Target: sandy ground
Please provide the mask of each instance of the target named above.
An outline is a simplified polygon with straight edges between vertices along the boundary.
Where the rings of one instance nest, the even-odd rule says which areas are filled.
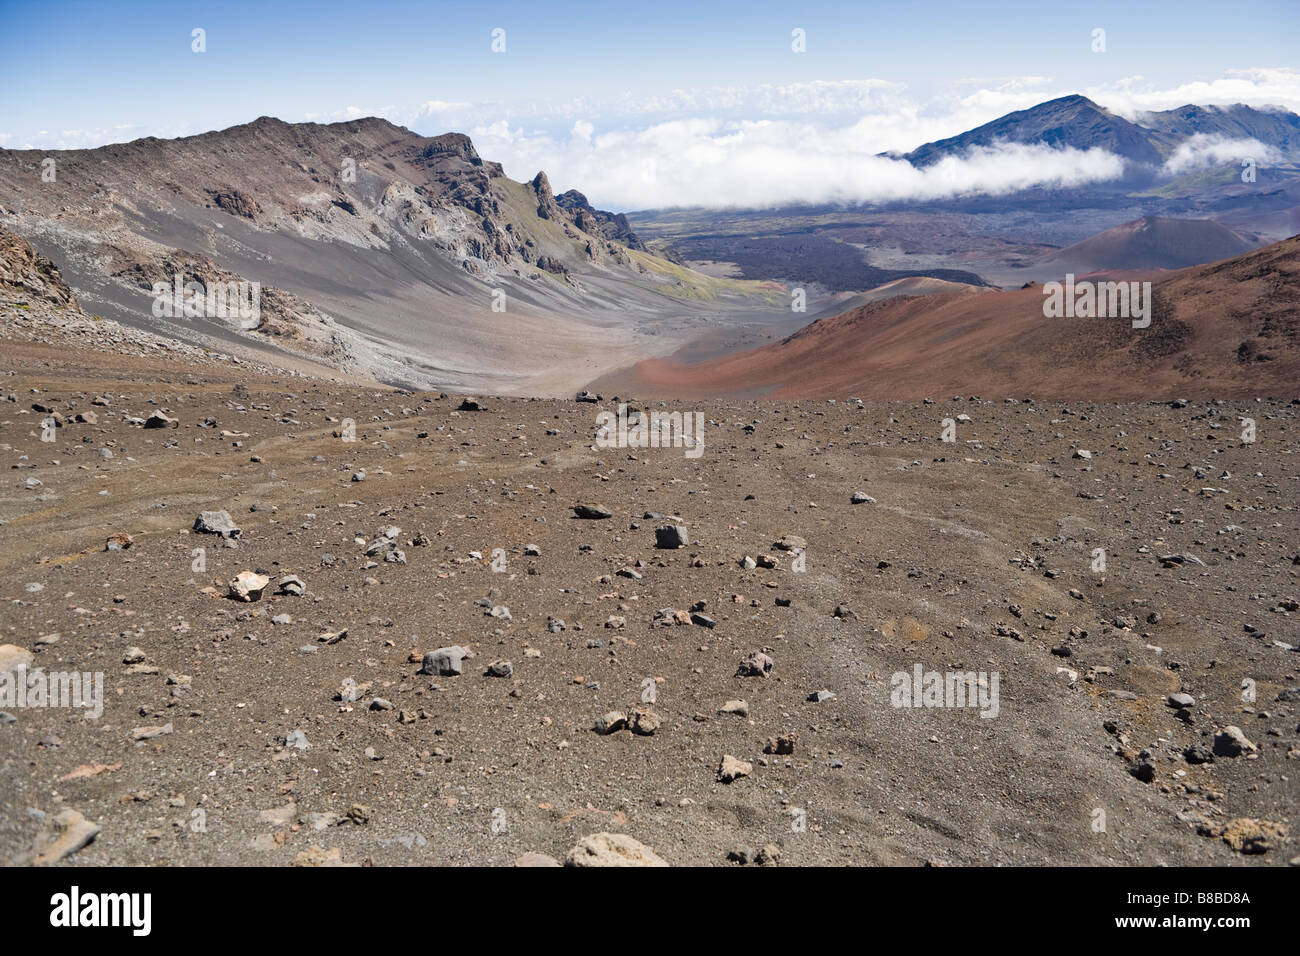
[[[131,360],[4,343],[0,443],[9,467],[0,499],[0,635],[47,672],[103,673],[104,713],[90,720],[73,707],[0,709],[0,859],[27,863],[54,835],[54,815],[71,808],[100,830],[64,864],[292,864],[336,853],[343,862],[511,864],[528,851],[561,858],[587,833],[626,832],[673,864],[722,865],[770,844],[782,864],[1284,864],[1296,856],[1297,658],[1297,406],[1277,403],[1110,405],[976,401],[899,404],[716,401],[645,408],[703,414],[705,448],[593,448],[598,405],[483,397],[484,411],[458,411],[459,399],[191,368],[164,375]],[[999,679],[996,717],[970,707],[895,707],[896,675],[972,670]],[[472,650],[460,676],[421,675],[422,654],[456,644]],[[241,530],[236,547],[190,530],[199,512],[224,508]],[[604,713],[653,712],[653,735],[592,730]],[[227,597],[231,578],[260,568],[273,582],[255,603]],[[43,443],[38,403],[66,417],[93,410],[97,424],[69,422]],[[656,549],[656,527],[680,521],[690,540],[682,549]],[[1198,764],[1233,725],[1252,746]],[[146,430],[125,420],[162,410],[179,426]],[[768,677],[737,675],[754,651],[774,661]],[[725,755],[749,765],[747,775],[721,782]],[[578,503],[603,504],[611,518],[576,519]],[[282,576],[297,575],[306,593],[275,594]],[[1258,421],[1257,441],[1239,440],[1239,416]],[[132,535],[128,550],[104,550],[115,533]],[[955,420],[955,443],[941,441],[942,419]],[[1194,697],[1181,718],[1167,695]],[[496,661],[510,661],[509,676],[487,676]],[[776,567],[744,567],[767,554]]]

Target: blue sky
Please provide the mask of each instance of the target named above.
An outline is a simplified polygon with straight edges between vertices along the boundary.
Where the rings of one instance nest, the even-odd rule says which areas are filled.
[[[80,2],[1,0],[0,19],[0,146],[48,148],[91,146],[148,135],[175,136],[222,128],[267,114],[295,122],[380,114],[428,135],[455,128],[473,134],[482,152],[520,177],[533,162],[559,164],[557,185],[602,162],[577,163],[573,155],[611,136],[634,156],[638,137],[655,130],[686,147],[716,148],[744,124],[775,123],[790,135],[818,136],[859,128],[854,148],[906,149],[1062,93],[1080,91],[1121,112],[1236,99],[1300,109],[1300,4],[1295,0],[1157,3],[789,2],[523,3],[272,3]],[[625,185],[598,183],[595,192],[634,206],[641,198]],[[191,52],[192,29],[206,30],[206,53]],[[806,30],[806,53],[791,51],[791,30]],[[492,29],[505,29],[506,53],[492,53]],[[1106,52],[1091,51],[1093,28],[1106,30]],[[687,120],[714,124],[678,135]]]

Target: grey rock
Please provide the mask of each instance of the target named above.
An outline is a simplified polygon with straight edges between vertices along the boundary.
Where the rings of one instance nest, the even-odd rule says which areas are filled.
[[[689,546],[689,537],[687,528],[681,525],[670,524],[656,528],[655,532],[656,538],[656,547],[662,549],[674,549]]]
[[[610,711],[598,717],[592,726],[595,732],[602,735],[609,735],[627,726],[627,715],[617,711]]]
[[[1245,753],[1257,753],[1256,745],[1247,739],[1241,729],[1234,725],[1229,725],[1215,736],[1213,751],[1215,755],[1235,758]]]
[[[172,428],[177,428],[179,424],[178,420],[170,417],[161,412],[154,412],[145,421],[143,427],[147,429]]]
[[[456,676],[462,674],[462,663],[467,655],[466,649],[458,645],[438,649],[424,655],[420,673],[438,676]]]
[[[305,592],[305,586],[299,578],[293,575],[285,575],[279,580],[278,585],[279,592],[284,594],[300,596]]]
[[[236,526],[228,512],[224,510],[201,512],[194,521],[193,528],[194,532],[220,535],[224,538],[236,538],[240,536],[242,530]]]

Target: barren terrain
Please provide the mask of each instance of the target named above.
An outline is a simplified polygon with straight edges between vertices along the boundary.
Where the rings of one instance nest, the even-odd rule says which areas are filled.
[[[709,401],[637,408],[703,413],[705,449],[693,458],[682,448],[596,448],[596,415],[621,403],[484,398],[470,411],[459,396],[368,389],[234,367],[6,340],[0,392],[0,447],[9,466],[0,501],[0,641],[30,653],[33,669],[104,673],[104,714],[91,720],[73,708],[0,708],[0,860],[30,862],[55,836],[54,816],[71,809],[99,832],[65,864],[513,863],[531,852],[561,860],[588,833],[625,832],[670,863],[1283,864],[1294,858],[1300,733],[1297,472],[1300,405],[1282,401],[1105,404],[936,395],[933,403]],[[923,669],[998,674],[998,713],[891,705],[893,675]],[[424,654],[455,645],[472,651],[459,677],[422,673]],[[200,512],[225,510],[241,532],[231,539],[193,529]],[[271,579],[257,602],[232,598],[229,583],[246,570]],[[686,547],[656,548],[657,527],[684,526]],[[768,676],[742,676],[755,651],[772,660]],[[594,731],[614,711],[641,730]],[[609,518],[577,518],[575,505],[602,506]],[[176,427],[140,427],[156,411],[176,420]],[[51,443],[40,439],[50,414],[64,421]],[[749,772],[722,783],[725,757]],[[1257,423],[1255,441],[1242,441],[1242,417]],[[111,535],[130,535],[125,550],[105,550]],[[277,593],[292,574],[303,593]]]

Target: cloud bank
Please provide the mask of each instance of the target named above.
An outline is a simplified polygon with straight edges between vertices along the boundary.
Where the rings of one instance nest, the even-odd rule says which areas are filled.
[[[977,127],[1007,113],[1079,91],[1053,88],[1049,77],[1019,77],[1007,79],[971,78],[950,96],[922,105],[911,100],[902,84],[870,79],[733,89],[677,90],[650,99],[561,104],[548,112],[512,114],[485,124],[480,110],[450,111],[432,118],[470,133],[482,154],[502,163],[513,178],[527,178],[544,169],[557,189],[579,188],[597,205],[620,210],[700,205],[767,207],[781,204],[936,199],[979,193],[996,195],[1028,187],[1069,187],[1116,178],[1122,170],[1120,159],[1098,151],[1056,150],[1008,144],[920,170],[878,154],[900,152]],[[1231,71],[1218,79],[1157,90],[1139,76],[1084,90],[1085,95],[1122,116],[1139,122],[1143,113],[1187,104],[1273,106],[1300,112],[1300,70],[1279,68]],[[1235,162],[1245,155],[1265,164],[1279,158],[1259,143],[1198,136],[1172,155],[1164,171],[1174,176],[1214,162]],[[560,116],[572,124],[566,131],[548,128],[546,121]]]
[[[503,161],[509,174],[523,179],[544,168],[556,190],[577,187],[592,199],[620,209],[662,208],[671,206],[762,207],[785,202],[847,202],[940,199],[979,193],[998,195],[1036,186],[1071,187],[1115,178],[1123,171],[1120,158],[1100,150],[1054,149],[1044,145],[1010,144],[975,150],[962,158],[948,157],[923,171],[902,160],[877,155],[879,138],[867,119],[844,129],[825,129],[813,124],[778,121],[728,123],[701,119],[660,123],[638,131],[594,134],[590,124],[580,120],[565,138],[526,134],[503,122],[471,132],[480,153]]]

